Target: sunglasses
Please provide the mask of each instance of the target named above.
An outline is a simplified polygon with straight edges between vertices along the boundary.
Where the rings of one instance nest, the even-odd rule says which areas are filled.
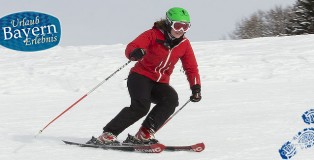
[[[172,21],[171,24],[172,29],[176,31],[178,31],[183,30],[181,31],[186,32],[190,29],[191,25],[190,23],[176,21]]]

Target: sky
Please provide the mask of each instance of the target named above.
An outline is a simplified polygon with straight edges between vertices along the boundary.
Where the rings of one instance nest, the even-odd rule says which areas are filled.
[[[33,11],[45,13],[55,16],[60,20],[62,29],[62,35],[60,45],[64,46],[75,45],[73,46],[84,45],[99,45],[122,44],[127,44],[135,38],[141,33],[151,28],[154,22],[164,17],[167,10],[173,7],[183,7],[189,11],[191,18],[191,28],[186,35],[192,42],[220,40],[226,39],[233,30],[237,22],[246,17],[259,10],[267,11],[277,6],[286,6],[295,4],[296,0],[231,0],[227,1],[215,0],[133,0],[76,0],[58,0],[50,1],[34,0],[30,1],[20,0],[1,0],[0,13],[0,18],[12,13],[26,11]]]

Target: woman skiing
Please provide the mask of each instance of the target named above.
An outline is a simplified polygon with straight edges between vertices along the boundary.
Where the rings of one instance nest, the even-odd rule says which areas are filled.
[[[125,52],[126,57],[133,61],[137,61],[131,70],[127,82],[128,89],[131,100],[131,105],[122,109],[103,129],[103,133],[96,139],[89,143],[107,144],[113,143],[117,141],[117,136],[128,127],[133,124],[141,118],[148,114],[142,124],[138,132],[132,137],[134,141],[146,144],[149,143],[158,143],[154,136],[154,134],[174,112],[179,103],[177,91],[169,85],[170,74],[172,74],[174,67],[178,60],[181,60],[183,68],[185,71],[192,93],[190,100],[193,102],[199,102],[201,99],[201,85],[197,62],[189,40],[183,35],[191,28],[190,17],[186,9],[176,7],[169,9],[166,13],[166,19],[155,22],[153,28],[144,32],[127,45]],[[151,103],[156,104],[149,113]]]

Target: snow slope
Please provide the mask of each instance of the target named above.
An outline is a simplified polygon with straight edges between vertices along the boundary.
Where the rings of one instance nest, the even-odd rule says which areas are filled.
[[[304,112],[314,107],[314,35],[301,36],[262,38],[248,40],[199,42],[192,43],[198,60],[202,83],[202,101],[198,103],[190,103],[155,135],[161,142],[168,145],[189,144],[204,142],[206,146],[206,150],[200,153],[182,152],[164,152],[160,154],[147,154],[100,150],[68,146],[62,143],[62,139],[86,142],[92,135],[97,136],[101,133],[102,127],[124,107],[129,105],[129,98],[125,80],[130,69],[134,64],[133,62],[110,79],[76,106],[55,122],[36,138],[34,137],[46,124],[125,63],[127,60],[124,56],[125,45],[120,44],[107,46],[78,46],[56,47],[45,51],[30,53],[13,51],[0,47],[0,143],[0,160],[57,160],[74,160],[81,159],[98,160],[102,159],[159,160],[253,160],[272,160],[281,159],[277,150],[300,131],[310,126],[303,123],[301,116]],[[185,76],[180,70],[182,65],[178,63],[171,80],[171,84],[176,88],[180,97],[180,106],[186,102],[191,93]],[[314,160],[314,147],[306,150],[300,150],[294,158],[301,160]],[[138,130],[141,121],[126,129],[118,138],[123,141],[128,133],[134,134]]]

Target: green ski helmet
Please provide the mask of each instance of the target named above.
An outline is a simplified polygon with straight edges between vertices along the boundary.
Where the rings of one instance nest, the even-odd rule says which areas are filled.
[[[173,7],[175,8],[171,8],[166,12],[166,16],[169,22],[170,21],[177,21],[190,23],[190,16],[188,12],[188,11],[183,8],[177,7]]]

